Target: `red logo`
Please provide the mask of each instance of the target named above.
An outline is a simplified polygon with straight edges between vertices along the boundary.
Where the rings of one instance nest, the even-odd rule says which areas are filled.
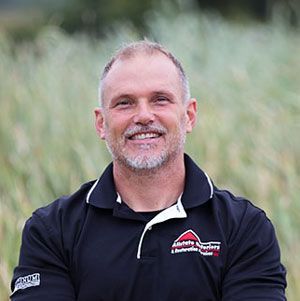
[[[219,256],[221,243],[219,242],[214,241],[208,242],[201,242],[200,238],[197,235],[193,230],[187,230],[176,239],[173,244],[171,248],[171,254],[175,254],[189,252],[197,252],[205,256]]]

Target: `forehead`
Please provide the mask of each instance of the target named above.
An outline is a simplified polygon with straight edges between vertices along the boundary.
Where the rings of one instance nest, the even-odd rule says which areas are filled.
[[[114,63],[104,79],[102,85],[102,95],[104,98],[111,98],[113,94],[134,92],[135,93],[159,90],[166,90],[166,89],[175,94],[181,93],[181,83],[178,69],[176,67],[172,61],[164,53],[156,52],[151,54],[143,53],[134,54],[134,56],[121,58],[117,59]]]

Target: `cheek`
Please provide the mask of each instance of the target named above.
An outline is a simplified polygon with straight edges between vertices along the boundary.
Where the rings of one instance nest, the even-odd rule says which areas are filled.
[[[106,135],[113,136],[120,136],[125,131],[128,126],[128,122],[125,121],[127,120],[119,116],[114,116],[114,115],[107,119],[107,120],[105,124]]]
[[[175,112],[171,114],[166,114],[163,116],[161,116],[161,122],[167,127],[171,130],[172,129],[176,129],[176,130],[180,128],[181,130],[186,124],[186,115],[183,113],[185,112]]]

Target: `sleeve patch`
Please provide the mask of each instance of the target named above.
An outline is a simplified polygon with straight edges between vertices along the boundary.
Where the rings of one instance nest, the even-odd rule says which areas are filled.
[[[22,289],[22,290],[30,287],[39,286],[40,284],[40,273],[35,273],[23,277],[19,277],[16,281],[15,284],[14,293],[17,291]]]

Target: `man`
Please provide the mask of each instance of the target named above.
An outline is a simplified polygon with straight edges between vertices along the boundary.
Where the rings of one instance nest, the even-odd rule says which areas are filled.
[[[273,227],[263,211],[255,207],[247,200],[233,196],[230,192],[217,189],[208,177],[184,152],[185,134],[191,132],[196,120],[196,100],[190,97],[188,83],[181,65],[175,57],[159,44],[142,41],[123,47],[104,68],[99,90],[100,107],[95,109],[95,122],[97,133],[106,143],[113,160],[97,181],[84,184],[74,195],[61,198],[48,206],[37,210],[27,222],[24,229],[19,264],[15,270],[12,285],[12,300],[62,300],[221,300],[285,300],[285,270],[280,261],[279,249]]]

